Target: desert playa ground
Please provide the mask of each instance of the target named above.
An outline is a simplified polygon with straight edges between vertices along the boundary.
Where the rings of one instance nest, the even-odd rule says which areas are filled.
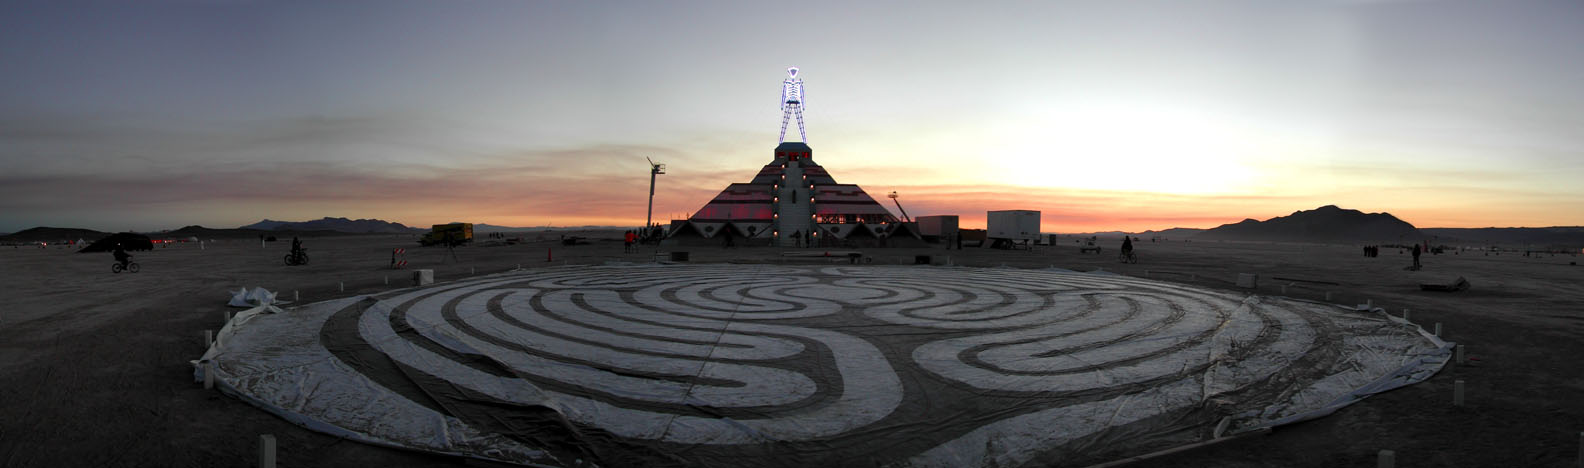
[[[279,440],[281,466],[494,466],[490,463],[374,447],[306,430],[193,382],[190,361],[203,353],[203,330],[220,328],[230,290],[259,286],[310,302],[405,287],[410,273],[388,269],[392,248],[407,248],[408,268],[431,268],[440,282],[520,268],[653,261],[673,250],[688,250],[691,263],[776,263],[784,248],[643,248],[640,254],[624,254],[617,233],[568,233],[594,237],[589,245],[561,246],[557,234],[528,234],[529,242],[513,245],[483,242],[453,250],[418,247],[410,235],[306,238],[312,265],[291,268],[281,263],[288,244],[238,240],[180,244],[135,254],[141,273],[111,274],[109,254],[78,254],[68,249],[0,248],[0,466],[253,466],[256,436],[273,433]],[[1371,302],[1430,328],[1439,322],[1445,338],[1467,346],[1468,364],[1449,366],[1426,382],[1378,395],[1324,418],[1282,427],[1268,434],[1140,463],[1136,466],[1324,467],[1373,466],[1378,450],[1395,450],[1398,466],[1570,466],[1577,459],[1584,414],[1584,269],[1576,256],[1487,255],[1479,252],[1425,256],[1422,271],[1404,271],[1410,257],[1393,249],[1368,259],[1353,245],[1186,242],[1139,242],[1140,263],[1116,263],[1114,240],[1102,254],[1082,254],[1069,237],[1029,251],[914,249],[867,249],[874,264],[913,264],[917,255],[930,255],[932,262],[984,267],[1095,269],[1225,290],[1246,291],[1232,283],[1240,272],[1261,275],[1256,294],[1277,295],[1295,279],[1284,295],[1343,304]],[[1447,282],[1462,275],[1473,289],[1455,293],[1419,291],[1418,283]],[[1453,381],[1466,381],[1467,406],[1451,406]],[[1035,463],[1064,466],[1074,461],[1042,460]]]

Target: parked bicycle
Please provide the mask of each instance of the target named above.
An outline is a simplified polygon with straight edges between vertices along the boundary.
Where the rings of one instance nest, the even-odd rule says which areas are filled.
[[[131,273],[136,273],[140,271],[140,267],[138,263],[129,261],[124,264],[120,262],[113,263],[111,268],[113,273],[119,273],[123,271],[127,271]]]

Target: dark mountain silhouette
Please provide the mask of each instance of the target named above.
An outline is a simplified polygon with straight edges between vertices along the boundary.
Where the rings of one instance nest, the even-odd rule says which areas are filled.
[[[194,225],[190,225],[179,229],[154,233],[150,234],[156,238],[172,238],[179,239],[191,237],[196,237],[200,239],[229,239],[269,237],[275,237],[283,239],[295,236],[315,237],[332,236],[340,236],[366,233],[346,232],[319,229],[321,230],[305,230],[291,229],[287,226],[276,230],[267,230],[240,228],[236,229],[217,229]]]
[[[324,217],[323,219],[299,222],[279,221],[265,219],[260,222],[240,227],[239,229],[252,229],[268,231],[333,231],[347,233],[409,233],[426,232],[428,229],[413,228],[397,223],[374,219],[356,219]]]
[[[1179,228],[1171,228],[1158,231],[1150,230],[1135,234],[1137,236],[1148,239],[1154,236],[1159,236],[1165,238],[1184,238],[1182,239],[1190,238],[1205,231],[1205,229],[1195,228]]]
[[[55,242],[65,240],[74,241],[80,239],[91,242],[107,236],[108,233],[88,229],[47,227],[39,226],[0,237],[0,242]]]
[[[1309,242],[1416,242],[1430,237],[1413,226],[1388,213],[1368,213],[1326,205],[1313,210],[1295,212],[1288,216],[1272,218],[1264,221],[1246,219],[1237,223],[1227,224],[1198,233],[1192,238],[1210,240],[1241,240]]]

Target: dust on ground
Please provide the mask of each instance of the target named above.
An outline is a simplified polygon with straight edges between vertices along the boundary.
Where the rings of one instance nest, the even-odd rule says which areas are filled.
[[[413,235],[304,238],[312,263],[292,268],[281,261],[290,243],[241,240],[178,244],[135,254],[142,272],[111,274],[109,254],[79,254],[60,248],[0,248],[0,460],[0,466],[253,466],[258,433],[277,436],[281,466],[495,466],[485,462],[375,447],[309,431],[194,383],[189,363],[203,351],[203,330],[220,327],[230,290],[259,286],[310,302],[408,286],[411,268],[434,269],[437,282],[519,268],[665,260],[673,250],[689,251],[690,262],[847,262],[843,259],[785,259],[787,248],[643,247],[639,253],[623,254],[619,231],[507,234],[527,238],[514,246],[491,238],[460,248],[418,247]],[[1138,242],[1139,264],[1119,264],[1112,244],[1099,254],[1082,254],[1069,237],[1031,251],[925,248],[865,249],[874,264],[913,264],[923,254],[933,263],[983,267],[1096,269],[1233,291],[1238,273],[1259,273],[1258,294],[1281,295],[1281,285],[1290,284],[1286,296],[1348,304],[1370,301],[1397,314],[1411,308],[1411,319],[1429,329],[1441,322],[1444,338],[1466,345],[1471,365],[1449,366],[1427,382],[1378,395],[1324,418],[1280,428],[1274,432],[1135,465],[1153,467],[1289,467],[1372,466],[1379,449],[1395,450],[1399,466],[1570,466],[1577,455],[1578,433],[1584,429],[1584,375],[1578,362],[1584,348],[1584,267],[1568,264],[1584,260],[1572,255],[1530,257],[1463,252],[1424,256],[1422,271],[1404,271],[1410,256],[1388,248],[1377,258],[1365,258],[1358,246],[1272,243]],[[1474,289],[1458,293],[1421,292],[1418,283],[1450,281],[1465,276]],[[1450,405],[1454,380],[1466,380],[1468,405],[1459,409]],[[393,248],[406,248],[407,271],[388,268]],[[590,237],[589,245],[562,246],[562,234]],[[1044,464],[1064,466],[1062,460],[1039,460]]]

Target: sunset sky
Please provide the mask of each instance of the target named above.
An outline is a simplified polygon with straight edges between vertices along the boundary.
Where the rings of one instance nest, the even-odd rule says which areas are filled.
[[[808,89],[807,125],[814,156],[839,182],[859,184],[877,198],[896,190],[910,215],[959,214],[967,227],[982,225],[985,210],[1040,209],[1046,232],[1208,227],[1328,205],[1393,214],[1420,227],[1584,225],[1584,1],[1326,1],[1016,2],[971,6],[963,2],[446,2],[182,1],[141,2],[8,1],[0,5],[0,233],[41,225],[109,230],[158,230],[190,225],[234,227],[264,219],[377,218],[417,226],[456,221],[518,226],[637,225],[644,221],[648,179],[645,156],[669,165],[654,201],[657,221],[687,216],[730,182],[746,182],[771,158],[782,116],[776,102],[786,66],[799,66]]]

